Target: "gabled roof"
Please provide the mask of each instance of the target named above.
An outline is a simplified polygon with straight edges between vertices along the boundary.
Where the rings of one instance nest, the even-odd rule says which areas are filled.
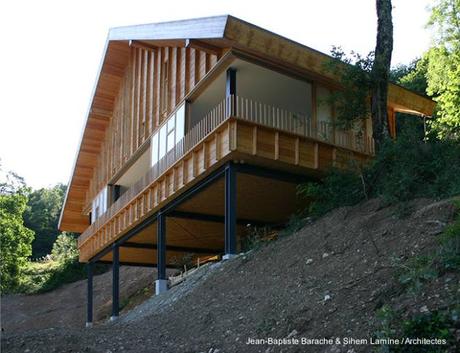
[[[110,29],[105,49],[87,115],[87,119],[76,158],[59,223],[59,229],[81,233],[87,227],[88,219],[81,214],[89,184],[100,153],[105,132],[112,115],[116,96],[129,58],[130,41],[136,41],[155,46],[185,46],[195,40],[211,47],[236,49],[249,55],[255,55],[269,60],[275,64],[288,64],[299,69],[312,79],[333,82],[338,80],[323,70],[324,61],[332,60],[330,56],[229,15],[150,24],[120,27]],[[432,100],[390,83],[389,90],[390,103],[396,111],[402,111],[431,116],[435,105]]]

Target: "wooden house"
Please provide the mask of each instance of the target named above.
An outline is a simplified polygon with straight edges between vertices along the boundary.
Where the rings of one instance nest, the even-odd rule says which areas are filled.
[[[166,268],[175,266],[184,255],[191,254],[196,257],[220,254],[227,258],[237,252],[248,225],[282,225],[297,209],[296,186],[300,181],[320,178],[329,167],[346,167],[351,160],[362,162],[372,157],[374,151],[370,119],[351,131],[341,131],[334,123],[334,107],[327,103],[330,93],[341,88],[337,78],[324,70],[324,63],[331,60],[330,56],[231,16],[221,16],[162,23],[115,28],[110,30],[59,224],[60,230],[81,233],[78,242],[81,262],[88,263],[88,323],[92,323],[92,267],[95,262],[113,263],[113,317],[118,316],[118,269],[120,264],[158,267],[157,292],[166,290]],[[432,100],[390,83],[388,107],[390,131],[395,135],[395,111],[431,116],[434,106]]]

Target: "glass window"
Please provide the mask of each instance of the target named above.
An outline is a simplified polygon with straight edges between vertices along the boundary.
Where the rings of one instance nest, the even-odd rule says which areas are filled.
[[[158,133],[155,133],[152,138],[151,145],[151,164],[152,166],[158,162],[158,154],[159,150],[158,141]]]
[[[176,117],[176,143],[177,143],[184,137],[185,127],[185,104],[184,104],[177,110]]]
[[[175,143],[175,131],[173,130],[168,134],[167,141],[167,152],[168,152],[174,147]]]
[[[167,137],[166,132],[167,127],[166,125],[162,125],[164,126],[160,129],[159,138],[159,159],[161,159],[166,153],[166,139]]]
[[[175,127],[175,116],[171,116],[167,123],[167,129],[168,133],[172,131]]]

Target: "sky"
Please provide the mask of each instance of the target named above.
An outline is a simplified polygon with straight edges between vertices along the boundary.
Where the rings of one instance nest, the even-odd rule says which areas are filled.
[[[168,1],[140,0],[83,0],[73,1],[29,0],[2,1],[0,8],[0,105],[0,163],[3,171],[11,170],[24,177],[27,184],[34,188],[49,187],[59,182],[68,183],[73,166],[108,31],[112,27],[216,15],[230,14],[328,54],[333,45],[340,46],[347,51],[353,50],[364,55],[375,48],[376,25],[375,0],[285,0],[281,1],[235,0],[172,0]],[[428,7],[432,1],[426,0],[393,0],[394,43],[393,64],[406,63],[421,55],[430,45],[430,32],[425,27],[429,14]]]

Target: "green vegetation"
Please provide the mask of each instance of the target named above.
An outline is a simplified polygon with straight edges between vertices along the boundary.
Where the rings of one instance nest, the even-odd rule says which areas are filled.
[[[26,185],[22,178],[9,171],[5,182],[0,184],[0,233],[1,255],[0,272],[2,293],[14,292],[33,293],[49,291],[63,284],[84,278],[85,274],[84,265],[78,262],[78,253],[76,239],[73,234],[66,233],[58,234],[57,223],[66,187],[62,183],[51,188],[32,191]],[[97,271],[105,270],[102,265]]]
[[[375,335],[377,339],[392,338],[392,339],[421,338],[445,340],[446,344],[440,345],[411,345],[407,344],[399,345],[381,345],[378,350],[379,352],[392,353],[436,353],[453,352],[460,348],[452,328],[456,328],[460,327],[460,307],[455,305],[445,309],[413,315],[411,315],[407,318],[403,317],[401,312],[395,312],[388,306],[384,306],[377,311],[378,329]]]
[[[57,229],[60,212],[63,202],[66,189],[66,185],[59,184],[50,188],[44,188],[30,192],[26,210],[24,214],[24,225],[35,232],[35,238],[32,244],[32,258],[40,258],[50,253],[54,243],[59,235],[59,230]]]
[[[10,175],[14,182],[8,183],[0,184],[0,233],[1,255],[0,269],[1,283],[1,292],[4,293],[9,290],[13,290],[19,286],[19,281],[24,272],[27,263],[27,259],[31,254],[31,245],[33,238],[33,231],[25,227],[23,221],[23,214],[26,208],[28,190],[20,182],[14,175]]]
[[[337,207],[354,205],[367,198],[380,197],[388,204],[403,203],[418,197],[442,198],[460,194],[460,145],[450,140],[431,139],[425,142],[420,140],[412,127],[408,126],[401,133],[395,141],[387,141],[373,160],[365,166],[351,165],[347,171],[339,170],[331,170],[322,182],[307,183],[299,186],[298,190],[299,195],[312,199],[308,211],[311,216],[319,216]]]
[[[54,289],[63,284],[68,283],[85,278],[86,272],[83,264],[78,263],[78,252],[75,238],[71,235],[64,233],[59,235],[52,249],[52,255],[45,257],[38,261],[29,261],[22,277],[21,276],[19,291],[28,294],[44,292]]]
[[[403,317],[404,312],[395,312],[388,304],[377,310],[378,329],[376,333],[376,338],[422,338],[445,339],[447,344],[438,346],[434,345],[383,345],[379,347],[379,352],[428,352],[432,353],[458,351],[460,344],[455,335],[455,330],[460,329],[460,303],[456,297],[449,300],[442,309],[431,311],[425,308],[424,312],[415,315],[411,314],[407,317]],[[460,199],[453,200],[457,210],[456,220],[447,227],[439,238],[439,244],[436,250],[431,254],[414,256],[403,263],[399,260],[394,260],[394,265],[397,269],[395,274],[398,282],[416,298],[420,295],[427,284],[444,274],[460,271]]]
[[[331,55],[335,60],[329,61],[325,63],[323,69],[328,72],[340,77],[340,81],[343,88],[342,90],[332,92],[329,101],[324,103],[334,104],[335,108],[337,126],[343,129],[350,129],[357,122],[365,120],[370,116],[369,93],[372,87],[371,71],[375,56],[371,53],[364,57],[357,53],[353,52],[349,58],[340,47],[332,47]],[[349,64],[344,67],[343,63]]]
[[[394,265],[397,269],[396,276],[399,282],[403,285],[410,291],[417,294],[423,287],[425,283],[437,278],[441,275],[451,271],[460,271],[460,200],[456,199],[454,203],[456,207],[457,215],[455,221],[451,224],[447,226],[443,233],[439,238],[439,244],[435,252],[431,254],[414,256],[403,263],[398,259],[394,259]]]
[[[261,247],[264,244],[273,239],[272,235],[274,234],[270,227],[267,226],[263,227],[253,226],[255,227],[247,227],[245,236],[242,237],[241,246],[241,250],[244,252],[257,249]]]

